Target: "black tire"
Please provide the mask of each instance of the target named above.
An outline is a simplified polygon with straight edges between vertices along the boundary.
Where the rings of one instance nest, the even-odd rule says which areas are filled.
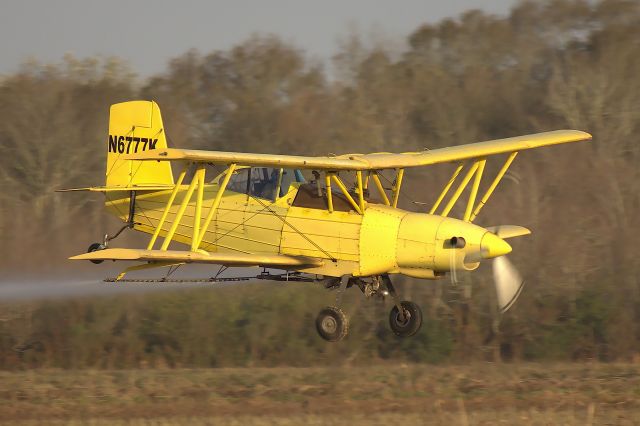
[[[319,335],[327,341],[334,342],[342,340],[348,334],[348,319],[344,312],[339,308],[330,306],[321,310],[316,319],[316,328]]]
[[[90,245],[87,251],[89,253],[100,250],[102,250],[105,248],[103,244],[98,243],[94,243]],[[91,260],[89,261],[95,264],[99,264],[103,262],[105,260]]]
[[[390,327],[397,336],[404,337],[409,337],[415,335],[421,327],[422,323],[422,312],[418,305],[409,301],[402,301],[401,305],[404,311],[405,316],[405,320],[402,321],[398,307],[394,306],[390,313],[389,319]]]

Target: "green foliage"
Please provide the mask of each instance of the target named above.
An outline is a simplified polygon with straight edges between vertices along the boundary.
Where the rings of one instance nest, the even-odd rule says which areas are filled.
[[[386,321],[360,322],[354,319],[357,328],[352,336],[339,345],[327,345],[314,331],[315,316],[327,298],[326,291],[315,285],[249,284],[217,289],[197,289],[112,298],[41,302],[31,307],[31,334],[25,338],[33,346],[18,354],[16,342],[24,331],[20,324],[12,322],[0,323],[0,335],[14,338],[3,343],[0,367],[6,369],[33,366],[68,368],[202,367],[239,366],[307,366],[322,362],[341,364],[356,360],[369,363],[373,359],[402,359],[415,362],[439,362],[444,360],[451,350],[450,335],[437,321],[426,318],[425,328],[414,340],[399,340],[387,328]],[[371,345],[362,345],[362,338],[367,328],[375,330]],[[373,307],[385,318],[391,305]]]
[[[572,307],[566,306],[560,312],[559,316],[550,327],[541,328],[541,332],[535,340],[531,342],[525,350],[527,357],[531,359],[580,360],[588,359],[602,361],[610,361],[610,354],[608,349],[607,340],[609,322],[614,318],[612,305],[609,297],[596,289],[590,288],[583,291],[578,297]]]

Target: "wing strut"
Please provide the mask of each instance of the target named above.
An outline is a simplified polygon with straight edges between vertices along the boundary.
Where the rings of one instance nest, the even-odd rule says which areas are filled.
[[[440,214],[445,217],[449,214],[470,182],[474,178],[464,213],[463,220],[467,222],[473,222],[492,194],[510,166],[518,153],[517,151],[511,153],[486,191],[480,201],[476,205],[476,199],[483,176],[486,163],[486,158],[479,159],[473,163],[444,208]],[[464,168],[464,164],[459,164],[449,180],[446,184],[428,214],[436,214],[437,210],[460,174]]]
[[[469,222],[473,207],[474,206],[484,169],[486,163],[486,159],[482,159],[477,162],[478,165],[470,195],[467,204],[463,219],[465,222]]]
[[[379,193],[383,199],[382,201],[383,201],[385,205],[390,206],[390,201],[382,184],[379,176],[378,171],[373,171],[372,176],[374,182],[377,188]]]
[[[168,201],[164,211],[151,239],[147,247],[147,250],[152,250],[155,243],[163,226],[171,207],[172,207],[174,201],[186,174],[187,168],[186,166],[182,172],[181,172]]]
[[[336,173],[331,172],[327,174],[329,174],[331,178],[336,184],[340,189],[345,197],[349,202],[356,212],[363,215],[364,211],[360,207],[359,203],[357,203],[353,198],[340,178]],[[362,194],[361,189],[360,189],[358,194]]]
[[[197,187],[195,212],[191,247],[191,251],[197,251],[219,206],[221,199],[230,179],[236,168],[236,164],[232,163],[227,170],[225,175],[201,228],[206,170],[204,164],[199,164],[184,196],[169,230],[166,235],[162,244],[160,250],[166,251],[181,221],[195,190]],[[163,227],[183,182],[187,171],[190,165],[187,165],[181,173],[172,192],[159,222],[146,249],[152,250]]]
[[[331,182],[331,178],[329,173],[325,173],[325,182],[327,198],[328,209],[329,213],[333,213],[333,200]]]
[[[362,175],[362,171],[358,170],[356,173],[357,186],[358,198],[359,206],[362,213],[363,215],[365,210],[364,197],[364,193]]]
[[[458,200],[462,193],[466,188],[469,182],[473,176],[476,172],[479,166],[479,162],[477,160],[469,170],[445,207],[441,214],[443,217],[447,217],[450,212]]]
[[[395,178],[395,180],[393,190],[393,201],[392,206],[396,209],[399,198],[404,174],[404,168],[401,168],[397,170],[396,180]]]
[[[429,214],[434,214],[437,209],[447,194],[453,184],[464,167],[464,164],[460,164],[454,172],[447,184],[446,184],[438,198],[429,212]]]
[[[518,153],[518,151],[511,153],[500,170],[497,175],[476,207],[469,219],[471,223],[477,216],[490,197],[512,163]]]
[[[195,250],[200,245],[211,222],[213,217],[217,210],[221,201],[222,196],[225,191],[230,179],[234,172],[236,167],[236,163],[232,163],[229,167],[221,184],[212,205],[206,218],[205,223],[202,229],[195,245]]]
[[[160,251],[166,251],[180,223],[190,201],[192,197],[194,191],[199,180],[200,175],[204,170],[204,166],[200,166],[196,171],[190,183],[185,196],[184,196],[177,213],[165,238],[161,246]]]

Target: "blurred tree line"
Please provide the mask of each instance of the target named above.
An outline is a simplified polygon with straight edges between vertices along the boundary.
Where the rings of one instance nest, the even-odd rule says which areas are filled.
[[[205,366],[305,364],[391,358],[424,361],[579,359],[630,360],[640,356],[640,263],[632,235],[640,235],[640,149],[636,141],[640,124],[640,2],[623,0],[589,1],[585,0],[522,1],[504,18],[473,11],[416,29],[408,38],[406,50],[392,51],[355,35],[343,40],[334,58],[334,74],[296,48],[272,36],[256,36],[229,50],[204,55],[192,50],[170,61],[167,70],[140,83],[119,59],[66,59],[58,65],[27,63],[16,73],[0,77],[0,265],[5,277],[43,274],[51,278],[77,268],[65,260],[118,224],[103,213],[99,195],[54,194],[54,189],[103,183],[109,104],[138,98],[154,99],[160,104],[172,146],[208,149],[318,155],[330,153],[421,150],[562,128],[574,128],[592,132],[593,142],[522,153],[477,222],[482,225],[517,224],[532,228],[533,236],[515,242],[512,259],[529,282],[517,306],[502,317],[494,314],[495,297],[488,268],[459,278],[458,283],[402,281],[402,293],[421,304],[429,321],[417,337],[400,343],[386,329],[386,309],[354,297],[352,324],[356,331],[343,344],[326,346],[313,332],[313,318],[321,306],[319,289],[262,286],[116,299],[46,302],[0,307],[0,369],[30,366],[67,367]],[[409,171],[403,207],[421,211],[434,200],[451,170],[448,166]]]

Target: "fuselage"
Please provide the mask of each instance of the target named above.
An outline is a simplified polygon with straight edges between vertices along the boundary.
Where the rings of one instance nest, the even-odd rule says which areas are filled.
[[[331,212],[321,203],[301,202],[298,196],[307,184],[292,181],[288,188],[268,199],[241,192],[236,184],[228,187],[198,249],[208,252],[236,252],[256,254],[276,254],[299,255],[325,259],[323,266],[301,269],[302,272],[331,276],[370,276],[388,273],[398,273],[420,278],[434,279],[451,270],[471,270],[476,268],[482,258],[494,257],[510,251],[510,247],[501,240],[497,242],[491,239],[495,236],[483,228],[468,222],[442,216],[411,212],[369,200],[362,215],[350,208],[337,209]],[[134,229],[151,235],[156,230],[171,195],[171,190],[161,191],[141,191],[136,194],[134,209]],[[194,225],[195,201],[190,200],[173,238],[178,243],[191,244]],[[107,193],[106,209],[124,221],[128,218],[130,199],[127,193]],[[187,185],[181,187],[159,234],[162,238],[168,233],[187,191]],[[204,187],[202,217],[206,216],[219,188],[220,176]]]

